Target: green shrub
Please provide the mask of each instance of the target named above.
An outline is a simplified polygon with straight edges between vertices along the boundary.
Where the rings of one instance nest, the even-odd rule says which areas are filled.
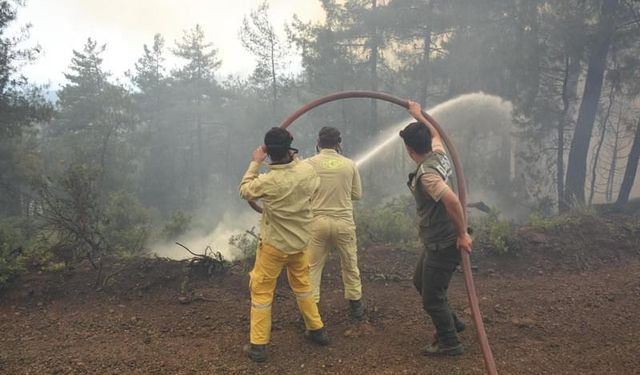
[[[169,222],[163,227],[162,231],[162,235],[164,239],[169,241],[173,241],[177,238],[186,233],[192,223],[193,217],[181,210],[176,210],[173,214]]]
[[[255,259],[256,253],[259,243],[259,237],[254,233],[252,228],[252,230],[248,231],[231,236],[229,240],[229,245],[234,247],[240,251],[240,261],[244,264],[243,268],[247,269],[252,264]]]
[[[0,289],[4,288],[8,282],[25,270],[24,266],[20,260],[22,252],[24,251],[22,246],[23,240],[21,233],[12,225],[8,222],[4,221],[0,223]]]
[[[368,207],[361,204],[356,208],[355,217],[357,228],[357,236],[360,246],[366,247],[376,244],[390,244],[399,245],[409,249],[415,249],[419,248],[419,242],[416,221],[415,204],[411,196],[403,195],[392,198],[387,202],[375,207]]]
[[[66,269],[67,266],[65,262],[54,262],[50,263],[44,267],[44,270],[50,272],[59,272],[65,269]]]
[[[105,212],[105,216],[103,234],[112,254],[123,256],[134,255],[139,255],[145,251],[145,245],[149,237],[151,231],[150,218],[150,212],[142,205],[134,194],[123,191],[110,194]]]
[[[554,216],[543,216],[539,214],[535,213],[529,216],[529,224],[533,227],[542,230],[547,230],[552,228],[556,228],[569,222],[569,216],[562,215]]]
[[[501,219],[499,211],[493,209],[488,214],[473,220],[472,225],[474,232],[474,240],[480,243],[484,246],[491,252],[502,255],[514,252],[516,250],[514,238],[514,229],[513,225],[509,220]]]

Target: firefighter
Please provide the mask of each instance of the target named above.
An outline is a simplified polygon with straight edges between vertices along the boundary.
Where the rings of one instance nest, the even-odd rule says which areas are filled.
[[[431,318],[436,330],[435,340],[421,351],[426,355],[461,355],[464,351],[456,333],[465,329],[464,323],[458,320],[448,304],[447,291],[452,275],[460,261],[460,251],[471,252],[472,240],[467,231],[466,219],[459,199],[447,184],[448,180],[451,175],[451,164],[447,155],[440,135],[433,125],[423,116],[419,104],[409,101],[409,112],[417,121],[406,126],[400,133],[410,158],[417,164],[416,171],[410,175],[408,185],[416,201],[419,224],[419,235],[425,249],[418,262],[413,281],[422,298],[423,307]]]
[[[267,359],[266,347],[270,340],[271,324],[271,308],[278,276],[286,265],[289,284],[294,293],[306,327],[306,337],[316,344],[327,345],[329,340],[313,296],[313,292],[309,279],[309,263],[306,249],[311,237],[310,231],[312,216],[311,196],[317,191],[319,179],[315,171],[309,164],[299,161],[295,155],[297,151],[290,147],[294,137],[285,129],[272,127],[264,136],[264,144],[255,150],[250,164],[240,184],[240,195],[247,200],[263,200],[263,210],[260,228],[260,244],[256,254],[255,264],[250,274],[251,309],[250,318],[250,344],[247,348],[249,358],[256,362],[263,362]],[[259,169],[268,154],[271,161],[268,173],[259,174]]]
[[[336,249],[340,259],[344,292],[344,298],[349,301],[351,317],[358,320],[364,319],[365,308],[361,300],[362,294],[362,285],[357,260],[357,250],[356,229],[353,216],[353,206],[352,201],[360,199],[362,195],[361,180],[356,166],[353,161],[341,155],[341,135],[338,129],[331,127],[324,127],[319,132],[317,144],[318,154],[306,160],[313,166],[320,178],[320,186],[312,201],[313,207],[312,239],[309,248],[311,282],[316,303],[320,301],[320,288],[322,273],[331,246]]]

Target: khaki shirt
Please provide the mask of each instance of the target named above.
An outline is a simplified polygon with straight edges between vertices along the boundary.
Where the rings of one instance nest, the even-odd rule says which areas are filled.
[[[429,173],[423,174],[420,178],[420,180],[424,194],[427,194],[432,197],[435,202],[439,202],[446,192],[451,189],[440,175],[434,172],[435,173]]]
[[[320,178],[320,186],[317,193],[312,200],[314,217],[319,216],[325,216],[333,218],[338,218],[353,221],[353,206],[352,201],[360,199],[362,195],[361,180],[355,163],[351,160],[339,154],[334,149],[322,149],[319,154],[306,160],[315,170]]]
[[[240,184],[240,196],[247,200],[255,200],[262,199],[263,205],[263,211],[260,230],[261,240],[287,254],[293,254],[301,252],[306,248],[311,237],[310,226],[312,217],[311,204],[311,198],[319,186],[319,178],[311,166],[297,159],[287,164],[269,165],[270,172],[263,174],[258,174],[261,164],[252,161],[249,166]]]

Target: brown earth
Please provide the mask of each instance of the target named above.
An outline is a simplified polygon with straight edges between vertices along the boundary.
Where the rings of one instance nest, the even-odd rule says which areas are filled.
[[[267,364],[253,365],[241,351],[247,341],[249,299],[246,276],[237,266],[223,275],[192,280],[193,302],[186,304],[179,303],[183,264],[159,259],[130,260],[122,265],[111,264],[111,269],[125,269],[111,279],[108,290],[96,291],[93,287],[95,274],[87,265],[55,274],[32,273],[17,281],[15,286],[0,297],[0,373],[9,374],[129,374],[211,374],[278,373],[308,374],[484,374],[484,366],[472,326],[460,336],[467,352],[459,358],[428,358],[420,355],[420,348],[429,342],[433,332],[410,280],[417,254],[387,247],[378,247],[362,250],[360,257],[368,321],[354,324],[347,316],[347,306],[342,297],[338,264],[334,258],[325,273],[321,311],[333,342],[327,347],[317,347],[305,341],[293,297],[282,281],[274,303],[274,326]],[[474,261],[478,266],[475,279],[489,337],[500,374],[640,374],[640,249],[640,228],[620,218],[611,218],[606,226],[586,222],[552,230],[520,229],[514,256],[488,256],[478,245]],[[456,275],[450,290],[451,303],[467,322],[471,322],[461,273]]]

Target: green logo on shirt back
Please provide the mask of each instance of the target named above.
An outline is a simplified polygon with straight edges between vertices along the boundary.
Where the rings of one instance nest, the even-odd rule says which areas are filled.
[[[328,159],[323,161],[322,164],[323,168],[328,169],[338,169],[344,166],[345,165],[345,161],[341,159],[337,158],[333,159]]]

